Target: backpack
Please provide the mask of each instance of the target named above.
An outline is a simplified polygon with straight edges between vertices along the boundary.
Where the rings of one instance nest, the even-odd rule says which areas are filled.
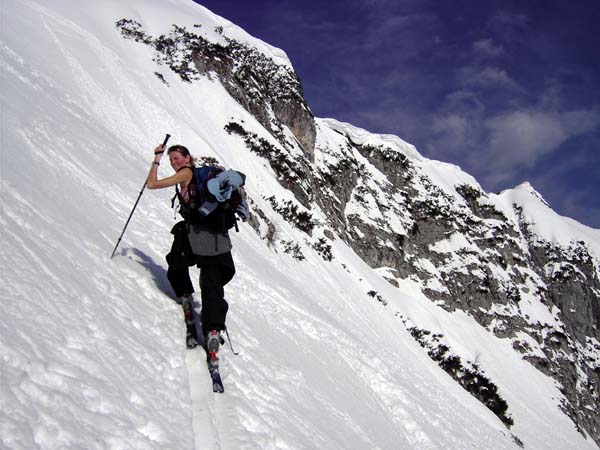
[[[187,223],[200,226],[211,231],[224,233],[235,226],[237,231],[237,222],[236,213],[241,216],[242,220],[246,220],[247,212],[247,204],[240,189],[245,183],[245,177],[243,173],[231,170],[226,171],[218,167],[205,165],[201,167],[192,167],[193,175],[188,187],[189,200],[186,204],[176,185],[176,196],[179,200],[180,206],[179,212]]]

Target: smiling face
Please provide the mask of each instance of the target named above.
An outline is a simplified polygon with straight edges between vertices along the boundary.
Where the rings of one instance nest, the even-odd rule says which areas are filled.
[[[175,171],[179,170],[182,167],[189,166],[191,158],[190,155],[184,156],[181,152],[177,151],[169,151],[169,157],[170,163],[172,167]]]

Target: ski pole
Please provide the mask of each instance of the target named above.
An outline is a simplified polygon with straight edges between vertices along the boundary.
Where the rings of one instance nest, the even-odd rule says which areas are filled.
[[[232,344],[228,329],[229,328],[225,327],[225,330],[229,344],[231,350],[234,355],[239,355],[239,352],[236,352],[233,347]]]
[[[147,178],[139,194],[131,212],[120,235],[111,255],[111,259],[113,258],[118,247],[126,230],[129,223],[138,204],[147,184]],[[171,135],[167,134],[162,144],[163,149],[165,147]]]

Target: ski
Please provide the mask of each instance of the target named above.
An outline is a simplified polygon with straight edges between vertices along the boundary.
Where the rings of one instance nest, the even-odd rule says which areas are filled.
[[[201,320],[199,315],[195,308],[196,307],[192,305],[192,309],[191,310],[194,324],[196,332],[196,335],[198,343],[203,348],[205,344],[204,339],[204,334],[203,332]]]
[[[181,303],[184,315],[186,326],[186,346],[189,350],[199,345],[204,346],[204,339],[200,317],[195,308],[193,296],[189,295],[184,297]]]
[[[213,393],[224,393],[224,387],[221,378],[219,370],[218,365],[213,363],[214,362],[209,362],[208,365],[209,372],[211,376],[213,387]]]
[[[207,363],[213,386],[213,392],[218,393],[224,393],[224,388],[219,370],[217,353],[219,348],[224,342],[218,331],[212,331],[208,333],[213,337],[207,342],[204,335],[200,316],[196,310],[192,296],[184,300],[183,304],[184,314],[186,318],[186,323],[188,327],[186,339],[187,348],[194,348],[196,345],[202,347],[207,353]],[[195,330],[196,340],[191,334]]]
[[[215,330],[209,331],[205,341],[205,349],[207,353],[207,362],[213,385],[213,392],[218,393],[224,393],[224,388],[219,371],[219,359],[217,355],[219,348],[223,343],[222,338],[219,331]]]

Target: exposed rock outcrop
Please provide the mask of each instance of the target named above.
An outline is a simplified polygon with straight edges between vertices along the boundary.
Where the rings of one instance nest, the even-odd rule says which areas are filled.
[[[313,161],[316,132],[313,115],[304,99],[302,86],[296,73],[291,67],[275,63],[272,59],[248,45],[224,36],[225,45],[211,42],[199,34],[189,31],[185,28],[174,25],[168,36],[152,37],[145,32],[139,22],[124,19],[116,23],[121,33],[126,37],[153,47],[156,52],[155,59],[158,63],[166,65],[185,81],[190,82],[204,74],[215,74],[229,94],[235,99],[285,146],[293,145],[286,136],[282,126],[287,126],[309,159]],[[159,73],[155,74],[164,82],[164,77]]]

